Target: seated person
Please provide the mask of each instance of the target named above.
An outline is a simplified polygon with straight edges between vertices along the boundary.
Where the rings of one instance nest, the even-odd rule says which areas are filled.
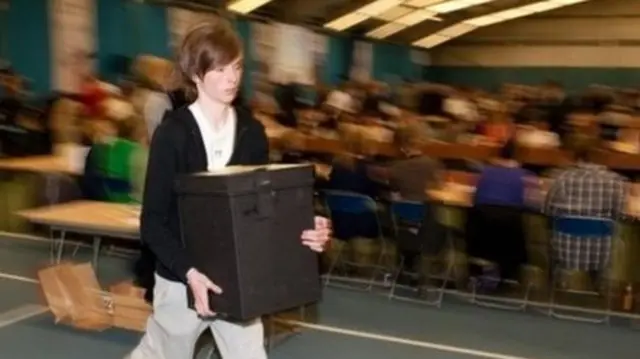
[[[525,193],[532,176],[529,172],[521,168],[518,162],[513,159],[514,148],[513,143],[509,142],[501,149],[499,157],[495,159],[481,171],[477,184],[472,207],[468,214],[466,235],[468,256],[489,261],[496,265],[499,273],[493,273],[501,279],[518,280],[520,266],[526,263],[527,259],[526,246],[521,212],[525,205]],[[470,269],[472,274],[479,272],[473,264]]]
[[[351,139],[350,143],[351,145],[347,152],[334,158],[327,181],[320,186],[324,189],[350,192],[368,196],[374,199],[378,197],[380,186],[373,180],[368,175],[369,160],[361,154],[362,152],[359,139]],[[379,235],[378,227],[371,215],[359,216],[348,213],[332,213],[334,230],[336,234],[346,240],[355,237],[377,238]]]
[[[333,190],[348,191],[372,197],[377,197],[377,185],[368,177],[367,168],[367,160],[356,156],[342,155],[333,160],[331,171],[328,178],[327,188]]]
[[[549,148],[558,148],[560,145],[560,140],[559,135],[549,130],[549,125],[541,119],[537,119],[530,122],[530,126],[527,126],[518,132],[517,138],[518,144],[528,147]]]
[[[574,158],[578,161],[575,165],[560,172],[552,183],[546,198],[544,209],[547,215],[554,217],[578,216],[613,220],[617,220],[622,217],[626,201],[628,188],[626,180],[618,174],[601,165],[589,162],[589,152],[593,145],[588,142],[582,142],[574,146]],[[560,233],[553,233],[551,240],[551,246],[555,265],[564,269],[588,272],[594,281],[608,268],[611,253],[612,236],[588,238]]]
[[[596,118],[600,128],[600,136],[602,140],[609,141],[615,141],[618,136],[620,130],[633,121],[633,117],[629,109],[618,106],[611,105],[606,108],[604,112],[600,113]]]
[[[94,126],[95,136],[90,150],[87,156],[84,175],[82,179],[82,187],[85,196],[93,200],[127,203],[134,202],[134,188],[139,181],[134,180],[140,173],[134,173],[134,169],[138,169],[145,165],[136,163],[136,161],[144,161],[145,156],[140,155],[138,151],[143,151],[143,146],[129,139],[132,129],[126,122],[103,118],[94,120]]]
[[[399,198],[406,200],[423,202],[426,198],[426,191],[431,188],[438,186],[440,177],[443,167],[439,161],[428,156],[422,154],[419,146],[420,140],[415,132],[404,130],[399,130],[396,134],[395,142],[400,150],[403,158],[397,160],[390,165],[388,169],[388,183],[391,190],[397,193]]]
[[[391,163],[387,169],[386,177],[389,188],[394,192],[397,199],[409,201],[424,202],[426,206],[420,233],[425,233],[428,237],[423,237],[419,234],[402,232],[399,236],[406,236],[409,243],[418,241],[423,238],[429,241],[430,254],[438,253],[444,243],[444,237],[441,233],[440,227],[435,218],[435,214],[431,211],[432,207],[426,203],[428,190],[439,186],[441,174],[443,167],[439,161],[422,154],[420,149],[419,134],[414,132],[400,129],[396,134],[396,143],[404,157]],[[427,243],[421,243],[419,251],[412,246],[403,246],[404,240],[399,238],[399,249],[404,259],[402,268],[406,272],[414,272],[421,254],[427,247]],[[409,278],[402,276],[399,281],[413,283]]]
[[[502,145],[509,141],[512,137],[514,133],[514,127],[510,120],[506,116],[508,115],[501,113],[495,113],[492,118],[482,125],[481,134],[485,136],[488,141],[495,144]]]

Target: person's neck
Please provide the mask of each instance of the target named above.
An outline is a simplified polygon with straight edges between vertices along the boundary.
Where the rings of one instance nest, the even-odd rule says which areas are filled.
[[[212,100],[204,96],[199,96],[196,101],[196,103],[200,108],[207,119],[212,124],[215,129],[220,129],[226,123],[231,106],[227,104],[217,101]]]

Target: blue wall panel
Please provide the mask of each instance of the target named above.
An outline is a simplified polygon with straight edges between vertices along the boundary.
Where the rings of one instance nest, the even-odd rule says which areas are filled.
[[[99,73],[105,80],[114,81],[118,80],[117,67],[123,57],[132,60],[137,54],[147,54],[165,57],[171,56],[169,45],[169,29],[166,8],[148,4],[140,4],[125,0],[97,0],[97,38]]]
[[[349,75],[353,55],[354,43],[353,39],[345,36],[329,36],[328,39],[326,61],[324,69],[323,80],[326,84],[333,85],[337,85],[341,83],[343,78]]]
[[[6,18],[7,22],[6,27],[8,32],[7,41],[7,58],[16,71],[30,80],[31,90],[37,94],[45,94],[51,89],[51,57],[49,27],[50,25],[48,0],[18,0],[11,2]]]

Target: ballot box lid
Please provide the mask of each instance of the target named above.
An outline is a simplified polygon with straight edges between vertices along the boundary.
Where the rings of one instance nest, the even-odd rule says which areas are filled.
[[[179,176],[176,182],[176,190],[179,195],[198,194],[223,195],[237,195],[255,192],[260,189],[265,189],[275,190],[287,188],[312,186],[314,182],[314,167],[310,164],[270,164],[257,166],[230,166],[217,170]]]

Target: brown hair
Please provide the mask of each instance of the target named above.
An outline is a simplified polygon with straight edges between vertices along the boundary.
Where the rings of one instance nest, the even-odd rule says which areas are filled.
[[[203,78],[207,72],[221,66],[225,66],[235,60],[242,55],[242,42],[230,24],[224,20],[220,19],[216,21],[210,21],[199,24],[191,29],[183,39],[180,45],[177,57],[177,69],[180,84],[183,88],[188,99],[194,99],[197,95],[197,90],[194,78]]]

